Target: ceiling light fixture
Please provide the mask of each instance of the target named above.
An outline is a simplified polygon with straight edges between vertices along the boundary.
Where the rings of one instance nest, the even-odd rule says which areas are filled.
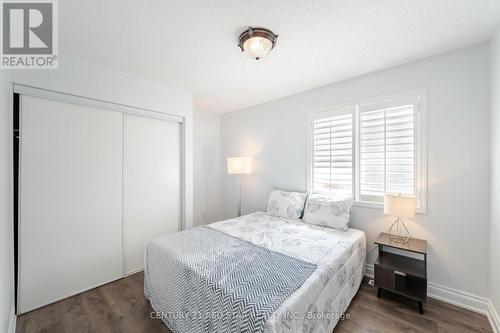
[[[268,55],[270,51],[274,48],[278,35],[267,29],[254,27],[250,27],[239,36],[238,46],[240,47],[241,51],[245,51],[248,55],[254,59],[258,60]]]

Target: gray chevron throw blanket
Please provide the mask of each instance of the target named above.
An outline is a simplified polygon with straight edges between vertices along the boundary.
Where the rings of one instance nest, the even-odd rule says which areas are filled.
[[[154,318],[161,318],[173,332],[262,332],[267,319],[287,297],[297,290],[316,269],[316,265],[282,254],[275,252],[206,227],[199,227],[152,240],[148,244],[145,256],[145,294],[155,311]]]

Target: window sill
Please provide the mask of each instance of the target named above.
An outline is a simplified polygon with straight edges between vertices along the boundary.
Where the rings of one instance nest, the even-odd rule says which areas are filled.
[[[352,205],[353,207],[368,208],[373,209],[382,210],[384,209],[384,205],[383,203],[379,203],[362,201],[354,201]],[[416,208],[416,213],[419,214],[427,214],[427,212],[425,209],[421,208]]]

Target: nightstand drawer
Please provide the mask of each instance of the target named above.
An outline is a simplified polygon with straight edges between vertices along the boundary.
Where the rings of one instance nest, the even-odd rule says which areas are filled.
[[[395,275],[394,270],[386,268],[380,265],[376,264],[374,266],[374,273],[375,277],[374,282],[377,287],[386,289],[390,290],[394,290],[395,284]]]

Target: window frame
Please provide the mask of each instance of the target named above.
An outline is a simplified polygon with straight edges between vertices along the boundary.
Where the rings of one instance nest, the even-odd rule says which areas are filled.
[[[427,214],[427,98],[427,92],[425,88],[415,89],[383,96],[368,99],[360,100],[331,107],[324,107],[308,111],[307,118],[307,166],[308,170],[307,179],[308,192],[313,192],[314,129],[314,120],[345,114],[351,112],[353,116],[353,128],[352,132],[353,138],[353,147],[352,184],[353,206],[377,209],[383,209],[383,203],[364,201],[360,201],[359,188],[358,184],[360,179],[359,169],[359,117],[362,107],[389,104],[399,100],[403,100],[414,99],[415,103],[415,187],[417,202],[416,212],[420,214]]]

